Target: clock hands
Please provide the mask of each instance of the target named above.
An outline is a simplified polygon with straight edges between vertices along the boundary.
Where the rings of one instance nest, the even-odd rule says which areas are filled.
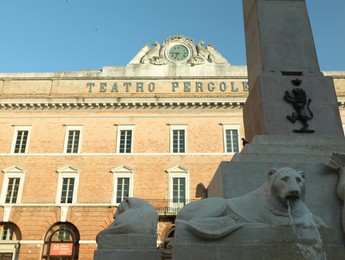
[[[172,52],[171,55],[175,55],[174,58],[178,58],[176,57],[180,56],[180,53],[178,52]]]
[[[180,44],[179,44],[172,46],[169,51],[168,54],[173,61],[181,61],[185,60],[188,56],[189,53],[187,47],[184,46]]]

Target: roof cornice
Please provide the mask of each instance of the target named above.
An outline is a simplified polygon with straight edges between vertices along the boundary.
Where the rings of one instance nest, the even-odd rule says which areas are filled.
[[[0,110],[53,110],[70,109],[74,110],[87,109],[165,109],[242,109],[245,102],[246,98],[221,98],[217,97],[199,98],[126,98],[120,97],[122,98],[89,98],[77,99],[69,98],[48,100],[46,99],[0,99]]]

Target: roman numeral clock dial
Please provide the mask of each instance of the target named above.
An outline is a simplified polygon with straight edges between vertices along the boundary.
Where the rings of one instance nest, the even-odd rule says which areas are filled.
[[[170,60],[179,62],[187,60],[189,56],[189,49],[184,45],[180,44],[176,44],[170,48],[168,52],[168,56]]]

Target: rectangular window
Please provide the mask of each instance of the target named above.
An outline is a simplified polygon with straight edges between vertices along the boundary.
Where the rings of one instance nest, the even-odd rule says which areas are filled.
[[[183,129],[175,129],[173,130],[172,131],[172,148],[173,153],[185,153],[185,130]]]
[[[63,178],[62,183],[61,196],[60,203],[72,203],[73,201],[73,194],[74,188],[75,178]]]
[[[13,258],[13,253],[0,253],[0,260],[12,260]]]
[[[5,226],[7,225],[3,226],[1,236],[1,240],[12,240],[13,238],[13,228],[9,226]]]
[[[31,126],[27,125],[14,125],[14,132],[12,140],[11,153],[19,154],[23,154],[27,153],[28,149],[30,136]]]
[[[238,130],[236,129],[226,129],[225,132],[226,151],[226,152],[231,153],[235,153],[239,152],[238,134]]]
[[[25,153],[26,151],[27,144],[29,131],[27,130],[19,130],[18,132],[17,130],[17,135],[15,143],[14,152],[15,153]]]
[[[186,187],[185,182],[185,178],[180,178],[181,177],[177,178],[173,178],[173,188],[172,193],[173,191],[173,202],[176,203],[180,203],[184,204],[185,202]]]
[[[120,130],[120,140],[119,149],[119,153],[131,153],[132,151],[132,130]]]
[[[67,142],[66,153],[78,153],[79,151],[79,146],[80,134],[80,130],[69,130],[68,133],[68,138]]]
[[[17,201],[18,194],[19,190],[20,178],[9,178],[8,181],[8,186],[6,196],[5,203],[16,203]]]
[[[120,203],[124,200],[123,199],[129,196],[129,188],[130,178],[117,178],[117,190],[116,199],[116,203]]]

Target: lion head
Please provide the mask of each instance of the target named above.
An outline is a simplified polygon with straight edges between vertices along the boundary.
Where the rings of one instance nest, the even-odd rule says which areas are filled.
[[[305,188],[305,181],[304,172],[287,167],[282,168],[269,170],[267,174],[269,188],[270,190],[269,195],[272,202],[274,203],[275,207],[284,210],[288,209],[289,202],[294,203],[299,200],[304,198]]]

